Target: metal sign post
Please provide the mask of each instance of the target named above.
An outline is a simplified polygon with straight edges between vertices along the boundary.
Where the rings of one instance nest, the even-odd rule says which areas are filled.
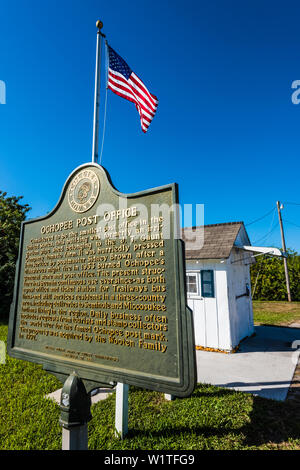
[[[62,450],[88,450],[88,427],[87,423],[93,418],[90,411],[91,403],[91,397],[86,391],[85,387],[82,381],[74,371],[67,379],[62,389],[60,405],[61,412],[60,423],[63,429],[62,434]]]

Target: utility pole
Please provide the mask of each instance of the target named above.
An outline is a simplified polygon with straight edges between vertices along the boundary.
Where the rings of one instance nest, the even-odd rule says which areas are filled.
[[[277,201],[277,207],[279,220],[281,235],[282,245],[282,249],[285,255],[286,249],[284,233],[282,220],[281,213],[280,203],[281,202]],[[285,256],[284,259],[284,264],[286,283],[288,297],[288,301],[290,302],[292,301],[291,297],[290,286],[288,268],[287,262],[287,258]]]

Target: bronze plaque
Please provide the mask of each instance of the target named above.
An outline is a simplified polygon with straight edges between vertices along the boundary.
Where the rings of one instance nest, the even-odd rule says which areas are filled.
[[[64,186],[59,202],[52,212],[43,217],[26,221],[22,225],[19,256],[16,272],[14,299],[10,315],[8,346],[9,354],[14,357],[42,364],[46,370],[63,377],[75,371],[82,379],[91,383],[121,382],[180,396],[190,395],[194,388],[196,379],[194,334],[191,312],[186,302],[184,251],[183,243],[178,237],[179,231],[177,185],[173,184],[133,194],[122,194],[113,187],[108,174],[100,165],[88,163],[75,169]]]

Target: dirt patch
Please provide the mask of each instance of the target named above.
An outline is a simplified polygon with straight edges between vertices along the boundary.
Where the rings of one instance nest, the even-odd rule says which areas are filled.
[[[255,302],[255,300],[253,303],[254,308],[258,310],[262,310],[267,312],[278,313],[291,313],[300,314],[300,302],[278,302],[272,301],[273,302],[264,301]]]

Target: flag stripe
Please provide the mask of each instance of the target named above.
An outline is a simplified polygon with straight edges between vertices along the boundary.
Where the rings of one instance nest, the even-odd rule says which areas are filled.
[[[145,91],[139,87],[133,82],[131,76],[130,79],[128,81],[140,100],[142,100],[150,110],[155,113],[157,106],[153,105],[151,101],[149,100],[147,95],[143,92]]]
[[[153,104],[153,106],[156,106],[158,103],[156,96],[152,95],[148,90],[143,83],[139,78],[133,71],[130,78],[136,83],[137,87],[138,86],[145,91],[149,99]]]
[[[135,88],[133,90],[130,84],[130,79],[128,82],[120,75],[110,71],[109,76],[109,81],[108,83],[113,85],[115,89],[119,89],[123,91],[125,96],[132,96],[134,102],[138,103],[147,115],[152,119],[155,114],[155,110],[149,107],[143,98]]]
[[[108,88],[109,88],[114,92],[120,96],[136,104],[136,100],[127,92],[123,90],[122,89],[121,87],[117,87],[110,82],[108,84]]]
[[[129,96],[132,96],[132,98],[136,103],[136,98],[134,94],[128,85],[128,83],[123,79],[117,79],[111,74],[110,73],[108,83],[113,85],[116,88],[114,89],[119,89]]]
[[[157,106],[154,109],[153,106],[149,105],[149,101],[148,101],[140,94],[138,89],[134,86],[134,88],[131,84],[131,78],[127,81],[121,74],[117,73],[114,71],[109,70],[109,79],[113,80],[115,84],[115,85],[120,84],[121,88],[123,86],[133,93],[137,101],[144,104],[144,108],[150,113],[154,116]]]
[[[158,105],[158,100],[155,95],[151,94],[139,77],[135,74],[121,57],[108,45],[109,59],[108,80],[107,87],[117,95],[134,103],[139,114],[141,125],[143,132],[146,132],[156,112]]]
[[[132,72],[135,78],[140,84],[142,86],[146,89],[147,89],[144,84],[141,80],[136,74]],[[151,93],[147,90],[149,94],[152,98],[154,101],[154,102],[158,104],[158,99],[155,95]]]
[[[119,90],[119,96],[122,96],[130,101],[134,102],[134,103],[139,105],[140,109],[143,110],[143,114],[144,114],[151,120],[153,119],[154,115],[154,113],[147,108],[145,108],[142,102],[137,100],[135,94],[131,92],[131,91],[127,86],[123,86],[126,85],[122,83],[118,80],[117,82],[114,78],[110,77],[108,84],[108,89],[109,87],[112,91]],[[140,112],[139,108],[138,111]]]

